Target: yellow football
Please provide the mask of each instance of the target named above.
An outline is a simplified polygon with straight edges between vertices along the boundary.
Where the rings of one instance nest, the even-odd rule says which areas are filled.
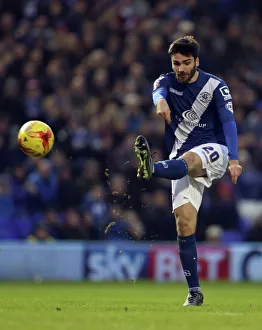
[[[18,143],[21,150],[27,155],[31,157],[42,157],[48,154],[51,150],[54,144],[54,135],[52,129],[45,123],[40,121],[34,120],[35,121],[30,121],[24,124],[20,129],[18,135]]]

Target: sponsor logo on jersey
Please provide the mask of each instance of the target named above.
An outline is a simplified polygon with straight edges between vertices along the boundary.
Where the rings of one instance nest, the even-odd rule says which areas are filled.
[[[183,94],[183,92],[177,90],[171,87],[170,86],[169,91],[179,96],[182,96]]]
[[[184,119],[186,119],[194,122],[199,120],[198,116],[197,115],[194,110],[190,109],[192,110],[188,110],[184,112],[183,111],[182,117],[183,115]]]
[[[207,126],[207,124],[203,123],[197,123],[186,121],[184,122],[189,126],[195,127],[206,128]]]
[[[210,102],[212,99],[212,95],[210,93],[206,92],[202,92],[199,96],[198,99],[200,102],[205,103],[210,103]]]
[[[232,99],[229,89],[227,86],[224,86],[219,89],[219,90],[223,97],[225,101]]]
[[[182,115],[184,119],[184,121],[188,126],[197,127],[203,127],[201,128],[207,127],[207,124],[201,123],[198,121],[200,120],[197,115],[195,111],[191,109],[191,110],[184,111]]]

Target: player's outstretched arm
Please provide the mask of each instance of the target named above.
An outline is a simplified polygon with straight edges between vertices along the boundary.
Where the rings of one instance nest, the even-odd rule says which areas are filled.
[[[170,114],[171,112],[169,107],[165,99],[164,98],[160,98],[157,102],[156,107],[157,114],[163,118],[170,126],[171,123],[171,118]]]
[[[223,128],[226,141],[229,151],[229,165],[228,170],[231,176],[231,177],[233,184],[236,184],[239,176],[240,176],[242,172],[242,168],[238,160],[238,140],[237,129],[236,124],[233,116],[230,121],[223,123]]]
[[[166,100],[167,94],[167,89],[169,85],[169,80],[165,75],[161,75],[154,83],[153,92],[153,101],[156,107],[157,113],[160,116],[170,125],[171,123],[171,118],[170,113],[171,113],[170,109]]]
[[[229,165],[228,170],[231,176],[233,184],[236,184],[238,179],[242,172],[242,167],[239,163],[238,158],[238,139],[237,128],[234,117],[232,99],[228,88],[225,84],[221,84],[216,91],[215,96],[217,104],[219,114],[223,127],[224,134],[229,152]]]

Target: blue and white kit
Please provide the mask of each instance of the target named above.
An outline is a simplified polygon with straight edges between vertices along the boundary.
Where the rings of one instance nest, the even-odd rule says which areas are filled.
[[[232,98],[228,87],[224,81],[217,77],[198,69],[199,75],[195,82],[186,84],[182,84],[177,81],[175,73],[162,74],[154,83],[153,94],[153,100],[155,105],[160,98],[165,98],[171,111],[171,125],[165,124],[165,137],[170,159],[178,158],[183,154],[188,151],[196,152],[201,158],[202,162],[202,167],[207,171],[207,177],[200,177],[194,178],[186,176],[181,179],[172,181],[172,191],[173,209],[189,202],[198,210],[201,204],[204,187],[210,187],[214,179],[221,178],[226,171],[229,159],[238,159],[238,151],[237,130],[234,118],[233,109]]]

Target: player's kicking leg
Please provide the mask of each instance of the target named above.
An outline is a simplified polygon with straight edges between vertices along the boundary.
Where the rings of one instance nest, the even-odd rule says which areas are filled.
[[[174,213],[176,217],[178,236],[179,251],[181,262],[188,285],[189,291],[187,298],[183,306],[200,306],[203,302],[203,295],[200,288],[198,276],[197,259],[197,253],[195,237],[195,233],[197,217],[197,209],[189,202],[175,209]],[[188,175],[197,176],[201,176],[205,175],[205,170],[202,169],[202,164],[201,159],[197,154],[190,152],[184,154],[182,159],[173,160],[169,160],[161,162],[153,163],[151,156],[150,149],[146,139],[142,136],[138,136],[135,143],[135,151],[139,160],[137,176],[142,180],[149,180],[153,176],[165,178],[172,180],[180,179]]]
[[[135,152],[137,156],[139,161],[138,166],[137,177],[144,181],[150,180],[152,176],[174,180],[180,179],[188,174],[192,176],[201,176],[205,175],[205,170],[202,169],[201,158],[196,154],[192,152],[188,152],[184,154],[182,158],[162,161],[157,162],[153,163],[149,146],[147,141],[144,136],[141,135],[136,138],[135,145]]]

